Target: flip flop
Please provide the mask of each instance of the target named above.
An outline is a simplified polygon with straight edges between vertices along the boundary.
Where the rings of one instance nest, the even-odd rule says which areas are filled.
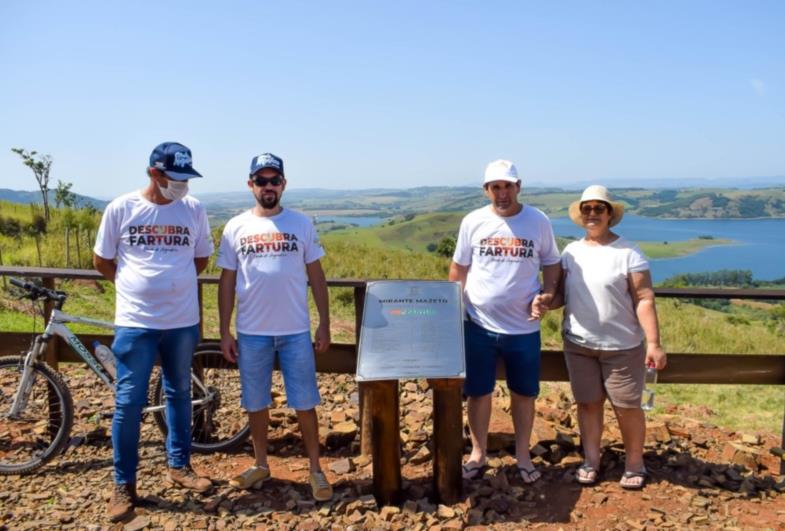
[[[588,463],[584,462],[576,471],[576,481],[581,484],[586,485],[591,485],[596,483],[598,479],[598,471]]]
[[[648,471],[644,468],[640,472],[628,471],[624,472],[620,481],[620,486],[625,489],[630,490],[639,490],[643,488],[647,480],[648,476]],[[625,484],[624,481],[631,479],[636,479],[641,477],[641,482],[638,484]]]
[[[462,478],[465,479],[472,480],[481,478],[485,473],[487,469],[487,464],[481,464],[471,461],[462,466]]]
[[[542,477],[540,472],[534,467],[528,469],[522,466],[517,466],[518,471],[521,478],[525,484],[532,484],[538,481]]]

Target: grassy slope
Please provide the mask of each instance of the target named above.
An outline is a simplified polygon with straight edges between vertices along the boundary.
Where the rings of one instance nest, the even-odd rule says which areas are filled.
[[[651,259],[668,258],[684,256],[697,252],[705,248],[720,245],[728,245],[734,243],[730,240],[720,239],[707,240],[703,239],[690,239],[692,240],[665,243],[661,242],[649,242],[651,241],[638,242],[643,252]]]
[[[402,249],[420,252],[426,252],[428,244],[440,242],[444,237],[455,237],[464,212],[435,212],[418,215],[408,221],[396,221],[392,224],[388,223],[372,227],[343,229],[327,232],[322,237],[323,241],[328,242],[350,241],[363,244],[369,247],[383,247],[389,249]],[[730,240],[708,240],[694,239],[689,241],[665,243],[661,242],[639,242],[644,253],[650,258],[668,258],[688,255],[709,246],[730,244]]]
[[[437,243],[445,237],[454,237],[457,233],[459,225],[464,213],[450,212],[438,212],[418,215],[410,221],[396,221],[392,224],[386,224],[372,227],[344,229],[326,233],[322,238],[325,242],[351,241],[373,247],[380,247],[425,252],[428,243]]]

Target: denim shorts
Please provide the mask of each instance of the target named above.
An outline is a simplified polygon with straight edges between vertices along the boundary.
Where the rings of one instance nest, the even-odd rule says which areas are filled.
[[[276,353],[284,380],[288,408],[303,411],[313,409],[320,401],[315,369],[315,357],[309,331],[297,334],[277,336],[250,335],[238,333],[238,362],[241,384],[241,405],[248,413],[264,410],[272,404],[271,390],[272,386],[272,375]]]
[[[541,344],[539,331],[527,334],[505,334],[492,332],[471,321],[465,323],[466,377],[464,383],[464,393],[471,397],[483,396],[491,393],[495,387],[497,359],[501,358],[505,362],[507,384],[510,390],[519,395],[533,397],[539,395],[540,363]]]

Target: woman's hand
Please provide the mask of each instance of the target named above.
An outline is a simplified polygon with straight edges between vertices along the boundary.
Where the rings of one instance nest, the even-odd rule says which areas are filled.
[[[530,315],[528,319],[530,321],[541,319],[550,308],[550,305],[553,299],[553,294],[542,293],[535,296],[531,304],[530,311]]]
[[[646,366],[654,366],[657,370],[661,370],[665,368],[667,364],[667,355],[661,345],[651,343],[647,345],[646,358],[645,360]]]

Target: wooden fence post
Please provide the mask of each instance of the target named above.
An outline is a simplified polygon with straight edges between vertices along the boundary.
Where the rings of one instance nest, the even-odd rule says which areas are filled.
[[[199,342],[204,338],[204,320],[203,297],[203,283],[198,281],[197,277],[197,288],[199,311]]]
[[[372,420],[370,412],[372,405],[373,395],[369,389],[369,384],[365,382],[358,382],[359,405],[360,427],[360,451],[361,455],[371,456],[372,452]],[[359,347],[365,296],[365,286],[361,287],[354,287],[355,327],[355,343],[357,350],[357,354],[359,357]]]
[[[785,449],[785,411],[783,414],[783,421],[781,441],[780,448]],[[785,475],[785,455],[781,455],[780,458],[781,459],[780,464],[780,475]]]
[[[372,426],[372,448],[373,488],[375,497],[379,506],[398,504],[400,497],[402,485],[401,466],[400,425],[398,380],[384,380],[366,383],[366,389],[371,398],[369,407]]]
[[[447,504],[456,503],[462,496],[462,476],[461,467],[463,451],[462,385],[463,379],[428,379],[433,393],[433,469],[434,491],[437,501]]]
[[[48,406],[50,419],[49,426],[50,437],[54,438],[58,427],[60,426],[62,421],[61,412],[58,406],[59,402],[58,398],[54,390],[51,386],[47,386],[48,402]],[[59,369],[59,357],[60,345],[62,341],[58,335],[50,338],[46,346],[46,350],[45,359],[46,363],[56,371]],[[44,326],[45,326],[54,308],[55,302],[47,300],[44,304]],[[44,277],[42,280],[43,287],[51,290],[55,290],[55,280],[51,277]]]

